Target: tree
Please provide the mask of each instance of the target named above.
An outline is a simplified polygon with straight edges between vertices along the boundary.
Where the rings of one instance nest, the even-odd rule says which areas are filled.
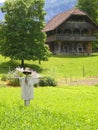
[[[86,12],[92,19],[92,20],[98,24],[98,0],[78,0],[77,7],[78,7],[82,10]],[[97,39],[95,43],[94,41],[93,47],[94,51],[96,49],[98,49],[98,32],[96,35]]]
[[[45,40],[46,36],[44,32],[42,32],[42,30],[44,26],[44,17],[45,13],[43,9],[44,4],[44,0],[9,0],[5,2],[3,7],[1,9],[5,14],[5,24],[3,24],[2,29],[3,34],[2,37],[3,41],[1,44],[1,51],[2,55],[6,57],[10,57],[12,59],[21,60],[21,63],[23,67],[24,65],[24,60],[39,60],[39,61],[43,60],[47,60],[50,53],[48,47],[45,43]]]
[[[3,41],[2,36],[3,32],[2,31],[3,21],[0,21],[0,47],[1,49],[1,44]],[[1,50],[0,48],[0,52],[1,54]]]
[[[78,0],[77,7],[78,7],[82,10],[86,12],[92,19],[93,20],[96,22],[98,22],[97,19],[98,21],[98,1],[96,0]]]

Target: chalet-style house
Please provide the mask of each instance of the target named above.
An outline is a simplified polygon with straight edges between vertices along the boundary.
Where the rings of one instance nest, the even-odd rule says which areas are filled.
[[[77,8],[76,8],[69,10],[65,12],[61,13],[57,15],[47,23],[44,29],[44,33],[45,31],[47,35],[46,44],[48,44],[51,52],[54,54],[64,54],[69,55],[76,54],[88,54],[86,55],[92,54],[92,42],[95,41],[96,41],[95,33],[97,32],[98,28],[98,27],[94,21],[84,12]]]

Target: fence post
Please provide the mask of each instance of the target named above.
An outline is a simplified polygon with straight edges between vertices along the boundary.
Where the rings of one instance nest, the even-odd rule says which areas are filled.
[[[83,78],[85,76],[85,72],[84,65],[83,66]]]

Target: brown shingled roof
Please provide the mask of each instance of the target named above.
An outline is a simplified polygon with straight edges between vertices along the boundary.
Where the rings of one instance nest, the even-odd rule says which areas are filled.
[[[77,8],[73,8],[73,9],[66,11],[57,15],[47,23],[43,31],[45,31],[45,32],[53,30],[65,21],[72,15],[84,15],[88,16],[86,13]]]

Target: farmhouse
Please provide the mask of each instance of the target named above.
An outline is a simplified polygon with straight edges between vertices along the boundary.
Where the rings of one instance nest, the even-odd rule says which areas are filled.
[[[98,27],[94,21],[84,12],[77,8],[73,8],[73,9],[67,11],[59,14],[57,15],[47,23],[44,29],[44,33],[45,31],[47,35],[46,44],[48,44],[51,52],[54,54],[61,54],[70,55],[74,54],[78,55],[82,54],[83,55],[87,54],[88,55],[92,54],[92,42],[97,40],[95,34],[97,30]]]

